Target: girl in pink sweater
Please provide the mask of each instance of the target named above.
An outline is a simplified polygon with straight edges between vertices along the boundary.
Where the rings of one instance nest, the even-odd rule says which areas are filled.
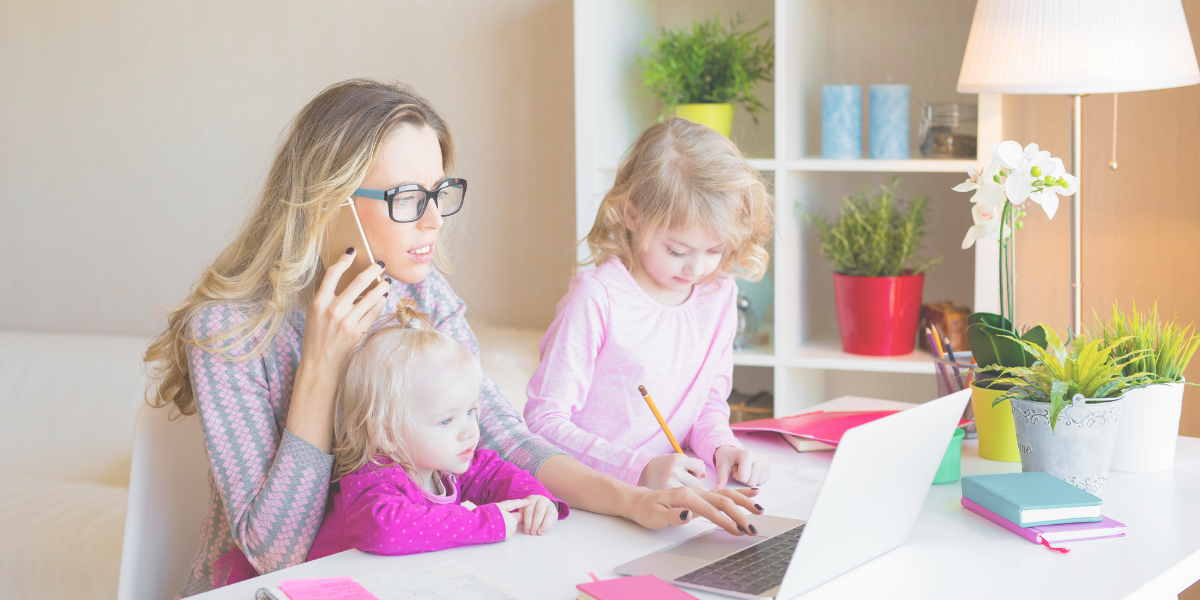
[[[569,511],[565,503],[553,497],[530,473],[500,458],[494,450],[478,449],[481,371],[477,362],[465,347],[428,325],[413,303],[402,301],[394,322],[371,331],[347,361],[336,397],[340,416],[335,422],[333,478],[338,484],[308,557],[308,561],[352,548],[377,554],[402,555],[504,540],[522,526],[524,533],[541,535]],[[474,502],[475,508],[463,506],[462,501]]]
[[[765,271],[769,257],[763,246],[773,233],[772,199],[759,175],[728,139],[711,129],[683,119],[670,118],[645,130],[622,159],[613,188],[605,195],[587,241],[596,267],[579,273],[556,308],[556,317],[540,343],[541,363],[528,386],[524,414],[530,428],[588,466],[630,483],[656,489],[696,485],[709,464],[717,471],[717,487],[724,487],[730,476],[752,487],[767,481],[769,461],[744,449],[730,431],[727,399],[731,390],[733,340],[737,324],[735,276],[758,281]],[[640,384],[646,386],[671,430],[700,460],[675,453],[637,389]]]

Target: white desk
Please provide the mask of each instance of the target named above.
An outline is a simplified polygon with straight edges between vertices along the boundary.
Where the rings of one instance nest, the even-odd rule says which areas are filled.
[[[960,484],[933,485],[908,541],[904,545],[801,596],[806,600],[858,598],[1090,598],[1172,598],[1200,578],[1200,438],[1180,438],[1175,468],[1158,474],[1111,473],[1104,498],[1103,513],[1128,525],[1127,537],[1067,544],[1073,551],[1064,556],[1030,543],[960,507]],[[258,587],[276,585],[281,579],[364,575],[401,570],[456,559],[538,600],[574,600],[576,584],[588,581],[589,571],[604,579],[614,577],[613,567],[706,530],[712,525],[697,523],[653,532],[623,519],[575,511],[542,538],[519,534],[505,542],[402,557],[375,556],[352,550],[196,596],[203,600],[250,600]],[[832,452],[797,454],[775,434],[743,436],[748,448],[771,456],[776,462],[827,469]],[[963,475],[1020,471],[1019,463],[1002,463],[979,458],[975,441],[966,441],[963,450]],[[768,512],[803,518],[811,509],[814,493]],[[693,592],[698,597],[716,599],[727,597]]]

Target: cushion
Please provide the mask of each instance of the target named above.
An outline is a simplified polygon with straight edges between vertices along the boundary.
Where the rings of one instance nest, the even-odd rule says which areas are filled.
[[[121,487],[90,483],[70,482],[33,478],[6,478],[5,485],[0,487],[0,571],[0,598],[15,600],[53,599],[90,600],[110,600],[116,596],[128,491]]]

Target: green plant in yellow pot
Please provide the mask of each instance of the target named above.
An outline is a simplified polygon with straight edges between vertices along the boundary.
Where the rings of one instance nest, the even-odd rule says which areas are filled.
[[[749,31],[738,31],[743,21],[740,15],[729,20],[728,29],[720,17],[692,23],[691,31],[663,28],[646,43],[651,47],[649,57],[637,59],[644,67],[644,84],[650,93],[665,105],[668,113],[704,124],[729,137],[732,129],[733,104],[740,104],[757,121],[757,114],[766,108],[752,89],[760,81],[773,82],[774,49],[772,41],[759,42],[757,35],[769,24],[765,23]]]

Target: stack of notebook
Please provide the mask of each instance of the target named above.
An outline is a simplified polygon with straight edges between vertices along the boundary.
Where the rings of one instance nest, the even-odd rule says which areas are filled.
[[[963,507],[1036,544],[1062,543],[1124,536],[1125,525],[1100,514],[1101,499],[1044,472],[1020,473],[968,476],[962,478]]]

